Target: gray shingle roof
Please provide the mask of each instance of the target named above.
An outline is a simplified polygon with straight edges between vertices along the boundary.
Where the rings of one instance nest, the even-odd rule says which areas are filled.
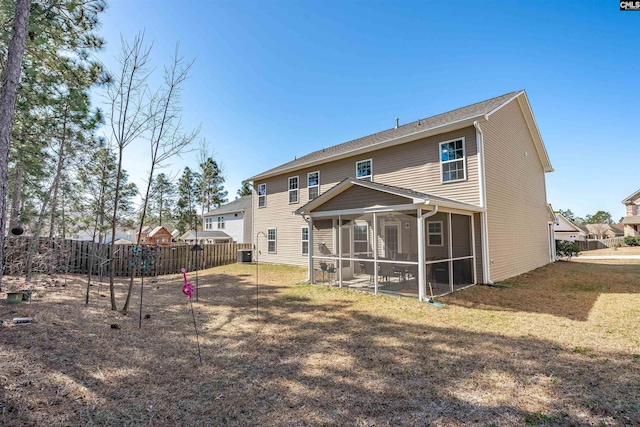
[[[240,212],[250,208],[252,200],[251,196],[244,196],[208,212],[204,213],[204,217],[217,216],[223,215],[229,213]]]
[[[487,114],[517,95],[523,91],[515,91],[504,95],[423,119],[357,139],[320,150],[311,153],[266,171],[247,180],[253,180],[262,178],[290,170],[322,162],[343,154],[416,133],[477,117]]]

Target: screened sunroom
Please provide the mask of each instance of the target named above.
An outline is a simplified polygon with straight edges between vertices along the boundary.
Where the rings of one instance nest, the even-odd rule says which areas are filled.
[[[349,178],[295,212],[304,216],[309,226],[309,279],[312,283],[351,288],[369,292],[395,294],[423,299],[452,292],[479,282],[478,269],[481,264],[479,240],[479,208],[447,199],[390,186]]]

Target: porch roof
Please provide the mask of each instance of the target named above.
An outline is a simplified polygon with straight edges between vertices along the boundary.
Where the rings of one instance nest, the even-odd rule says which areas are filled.
[[[299,215],[308,215],[330,200],[356,185],[368,189],[378,191],[397,196],[407,198],[407,204],[416,205],[425,205],[436,206],[474,212],[480,212],[485,210],[478,206],[435,195],[419,192],[409,189],[348,177],[324,193],[304,205],[292,213]]]

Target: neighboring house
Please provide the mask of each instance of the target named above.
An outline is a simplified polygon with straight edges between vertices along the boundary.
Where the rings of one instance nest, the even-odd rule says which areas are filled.
[[[233,241],[232,237],[228,235],[224,232],[215,230],[211,231],[206,231],[198,230],[197,235],[197,242],[200,244],[225,243],[232,243]],[[180,236],[179,240],[190,244],[196,244],[196,233],[194,230],[190,230]]]
[[[545,173],[553,171],[525,91],[518,91],[311,153],[249,178],[253,185],[253,230],[261,262],[308,266],[311,283],[330,266],[335,268],[335,279],[340,285],[368,278],[378,290],[379,278],[395,275],[398,281],[410,279],[409,284],[421,300],[425,298],[428,283],[445,284],[450,291],[476,283],[490,283],[508,278],[554,261],[554,218],[547,205]]]
[[[578,241],[583,241],[587,240],[589,232],[585,226],[570,220],[560,213],[556,212],[555,214],[556,218],[556,222],[554,226],[554,232],[555,240]]]
[[[593,239],[603,239],[615,237],[619,237],[624,236],[624,232],[621,225],[616,224],[597,223],[599,224],[586,224],[588,231],[588,238]]]
[[[172,240],[175,241],[180,238],[181,233],[180,232],[178,229],[174,229],[171,233],[172,237]]]
[[[148,236],[149,234],[152,230],[150,226],[144,226],[141,230],[140,232],[136,232],[135,234],[134,241],[137,242],[139,241],[140,244],[149,244]]]
[[[142,230],[140,241],[141,244],[153,245],[166,246],[171,246],[172,238],[171,232],[170,232],[163,226],[158,226],[149,232],[150,227],[145,226]],[[138,233],[136,233],[136,242],[138,238]]]
[[[92,230],[80,230],[71,238],[75,240],[89,241],[93,240],[97,243],[99,238],[98,235],[94,236]],[[135,234],[134,230],[117,227],[116,230],[116,234],[115,241],[122,239],[131,240]],[[110,243],[112,234],[110,229],[102,233],[103,239],[103,243]]]
[[[222,231],[232,239],[235,243],[249,243],[252,241],[251,236],[252,235],[251,228],[252,223],[251,218],[251,208],[252,196],[245,196],[228,203],[203,215],[203,231]]]
[[[624,227],[624,236],[640,236],[640,189],[634,193],[622,201],[625,206],[625,216],[623,219],[622,224]]]

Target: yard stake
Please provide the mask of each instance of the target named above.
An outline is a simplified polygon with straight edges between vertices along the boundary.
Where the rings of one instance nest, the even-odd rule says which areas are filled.
[[[197,342],[198,354],[201,367],[202,365],[202,361],[200,348],[199,341],[199,337],[192,301],[192,295],[194,290],[194,286],[191,283],[187,282],[186,271],[183,267],[181,270],[184,280],[184,284],[182,288],[182,292],[189,298],[190,306],[192,314],[193,321]]]

